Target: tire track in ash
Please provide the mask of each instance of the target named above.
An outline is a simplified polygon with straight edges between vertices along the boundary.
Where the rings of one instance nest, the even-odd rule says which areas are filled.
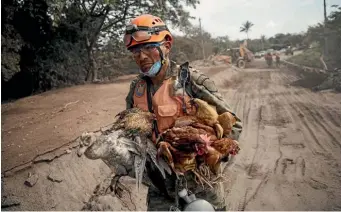
[[[293,97],[296,101],[295,105],[296,111],[304,116],[302,118],[306,119],[306,117],[311,117],[312,120],[309,122],[311,126],[310,128],[312,133],[314,133],[315,137],[319,140],[318,137],[322,137],[321,141],[322,140],[326,140],[329,142],[327,143],[331,150],[332,150],[336,147],[337,147],[341,148],[341,145],[335,135],[328,129],[327,129],[325,125],[330,126],[322,117],[316,109],[310,109],[307,105],[306,101],[307,102],[310,102],[309,96],[311,95],[307,94],[306,95],[302,95],[298,96],[298,95],[293,96]],[[315,114],[318,114],[321,118],[319,119],[317,118]],[[313,108],[317,106],[315,106],[311,104],[311,108]],[[331,139],[325,139],[325,137],[329,137]],[[306,102],[303,102],[304,99]],[[315,132],[319,132],[320,133],[315,133]],[[303,112],[306,111],[306,113]],[[326,136],[321,136],[324,135]]]
[[[291,116],[295,122],[300,127],[298,128],[305,129],[302,131],[306,141],[306,144],[311,148],[315,155],[318,151],[308,142],[312,139],[317,146],[321,149],[325,151],[325,149],[321,144],[318,139],[316,135],[309,125],[308,122],[301,111],[295,107],[294,102],[296,101],[295,96],[299,93],[296,89],[292,88],[290,92],[288,94],[284,95],[278,95],[275,97],[279,99],[277,100],[282,103],[287,103],[290,109],[286,111],[293,116]],[[279,82],[284,82],[279,78],[283,78],[283,74],[279,74],[278,79],[275,80],[278,81],[279,84],[284,84]],[[295,115],[294,113],[293,115],[291,111],[295,111]],[[277,92],[276,91],[273,87],[273,92]],[[311,139],[308,138],[310,137]]]
[[[323,124],[323,120],[318,120],[319,116],[316,116],[317,108],[315,105],[311,104],[312,99],[321,104],[322,103],[329,104],[328,100],[323,102],[319,96],[310,93],[305,96],[303,94],[309,91],[305,89],[298,89],[305,92],[291,92],[297,95],[289,96],[279,96],[280,99],[284,98],[289,99],[291,109],[290,111],[295,117],[297,125],[299,127],[300,117],[296,115],[302,113],[307,120],[313,130],[315,135],[319,138],[323,137],[326,139],[321,139],[321,144],[326,146],[327,151],[322,152],[320,151],[313,151],[317,147],[313,141],[308,139],[307,135],[311,134],[305,128],[302,132],[305,136],[305,143],[309,144],[310,148],[312,143],[313,145],[312,155],[308,152],[302,152],[308,160],[302,161],[303,158],[297,161],[289,161],[289,164],[294,163],[298,165],[299,172],[297,172],[297,176],[305,176],[303,179],[302,184],[298,186],[306,191],[302,194],[300,190],[296,190],[302,195],[298,198],[305,198],[305,201],[309,202],[306,207],[311,210],[315,208],[314,210],[319,210],[329,208],[333,205],[338,205],[338,204],[334,196],[340,196],[340,190],[335,188],[340,186],[339,182],[340,171],[340,167],[339,163],[340,159],[339,148],[334,146],[331,140],[332,138],[327,135],[323,128],[318,124]],[[319,196],[325,201],[321,204],[324,206],[319,206],[314,201],[310,201],[312,196]],[[325,184],[325,186],[315,186],[318,184]],[[331,200],[329,197],[330,194],[334,197]],[[334,152],[334,159],[332,156],[331,152]],[[310,190],[303,188],[308,186]],[[319,132],[315,129],[319,127]],[[325,120],[328,117],[324,117]]]
[[[286,116],[290,118],[291,121],[289,126],[287,126],[282,130],[278,130],[283,132],[279,132],[279,136],[278,143],[279,141],[278,150],[280,154],[275,163],[274,172],[275,173],[285,174],[285,171],[289,163],[290,164],[298,164],[302,165],[302,174],[300,175],[304,176],[305,168],[305,163],[303,158],[302,157],[301,162],[297,162],[301,156],[300,156],[295,159],[293,159],[288,156],[285,156],[293,152],[294,151],[300,151],[300,150],[304,151],[305,145],[302,143],[296,141],[292,141],[292,140],[286,143],[283,142],[283,138],[287,138],[288,134],[297,133],[301,133],[296,131],[293,127],[290,126],[295,125],[296,125],[295,119],[291,112],[287,109],[286,105],[283,105],[283,101],[279,99],[279,95],[274,96],[274,101],[278,103],[282,103],[282,108],[285,113]],[[285,148],[287,149],[282,149]]]
[[[272,206],[273,209],[267,208],[267,210],[272,210],[279,207],[276,203],[276,199],[281,199],[284,195],[276,189],[281,189],[280,184],[276,184],[282,180],[284,176],[289,179],[298,179],[302,180],[305,173],[305,161],[300,152],[297,158],[297,156],[291,159],[292,151],[304,151],[304,144],[297,148],[297,144],[289,145],[282,145],[279,132],[283,129],[287,129],[287,124],[292,125],[292,119],[288,119],[285,109],[285,106],[282,106],[280,101],[276,98],[278,91],[270,88],[277,85],[272,82],[267,89],[260,93],[262,97],[260,107],[261,107],[259,127],[259,144],[257,150],[255,152],[256,156],[253,160],[253,164],[248,171],[248,173],[252,177],[246,180],[245,179],[245,184],[251,184],[253,189],[245,203],[247,205],[251,205],[248,207],[256,207],[256,210],[264,210],[259,205],[259,201],[267,201],[267,207]],[[263,172],[259,172],[256,176],[253,170],[257,167],[256,163],[261,164]],[[268,201],[267,196],[269,192],[276,196],[274,196],[273,201]],[[274,78],[276,78],[277,73],[271,73],[271,79],[274,74]],[[273,187],[273,185],[278,185],[279,187]],[[295,190],[294,186],[290,187]],[[285,151],[283,152],[282,147]]]
[[[304,114],[304,113],[300,107],[300,103],[295,102],[300,100],[300,98],[297,98],[296,93],[298,92],[294,92],[294,93],[295,94],[289,96],[292,98],[287,97],[290,95],[281,95],[274,97],[280,100],[278,101],[284,102],[286,101],[290,109],[286,108],[287,113],[291,116],[291,117],[294,121],[295,125],[298,126],[298,129],[304,129],[300,132],[303,134],[306,146],[308,146],[314,155],[318,154],[319,155],[325,155],[322,153],[327,151],[323,145],[319,141],[318,137],[316,133],[312,127],[309,125],[312,125],[312,122],[308,122],[310,121],[305,118],[313,115],[309,113]],[[315,145],[311,145],[311,140],[313,140]],[[315,149],[316,146],[320,147],[320,149]],[[329,147],[332,149],[332,146]],[[323,151],[321,152],[321,148]]]
[[[245,201],[246,202],[238,204],[245,208],[247,204],[256,198],[259,191],[263,190],[262,188],[267,184],[275,163],[274,159],[280,157],[280,153],[277,152],[278,146],[278,136],[276,130],[277,126],[272,126],[272,123],[277,121],[271,119],[268,124],[263,116],[273,119],[277,119],[276,113],[276,109],[272,107],[268,107],[269,103],[272,98],[268,91],[268,87],[270,76],[270,72],[258,72],[257,76],[253,75],[251,86],[253,88],[250,96],[254,96],[256,99],[249,98],[247,99],[250,105],[249,109],[250,111],[248,120],[253,121],[249,123],[251,127],[247,127],[246,130],[254,133],[244,139],[251,148],[248,152],[248,158],[238,165],[245,175],[239,177],[243,178],[239,182],[239,188],[240,192],[245,191],[238,197],[244,197]],[[245,199],[245,195],[249,197]],[[252,192],[248,190],[251,188]]]
[[[340,129],[341,131],[340,124],[341,118],[337,112],[330,107],[328,111],[325,107],[320,107],[317,109],[316,101],[322,98],[325,101],[320,101],[326,104],[330,104],[330,99],[327,99],[324,95],[320,93],[318,94],[310,92],[306,89],[300,89],[300,92],[294,92],[298,95],[293,95],[297,101],[302,104],[298,106],[304,111],[307,110],[309,114],[313,117],[314,123],[318,124],[321,128],[317,128],[318,130],[323,129],[331,139],[334,145],[341,147],[341,144],[337,138],[341,136]],[[311,103],[308,108],[307,102]],[[282,73],[280,74],[284,77],[287,77]],[[340,118],[334,118],[338,116]],[[328,117],[326,118],[323,117]]]
[[[293,141],[290,139],[286,139],[290,141],[283,142],[284,137],[285,139],[290,134],[297,133],[293,127],[294,123],[294,118],[291,113],[287,108],[288,102],[280,100],[279,96],[290,95],[290,92],[284,92],[279,89],[274,88],[283,88],[284,84],[285,86],[290,79],[290,78],[279,73],[273,72],[271,76],[273,84],[272,89],[272,100],[270,103],[271,106],[276,118],[274,123],[278,126],[277,132],[279,137],[278,140],[278,148],[279,156],[275,163],[274,169],[274,173],[284,175],[288,167],[289,166],[294,165],[295,169],[295,175],[297,179],[302,178],[305,174],[305,160],[301,155],[304,151],[305,146],[302,142]],[[298,152],[299,156],[295,158],[291,158],[293,150]],[[280,166],[280,172],[278,170]]]
[[[260,99],[261,81],[260,79],[264,77],[262,76],[265,72],[255,72],[257,73],[251,72],[253,73],[247,73],[250,74],[248,82],[244,83],[248,86],[244,89],[244,102],[248,101],[250,106],[248,111],[247,117],[249,117],[249,113],[251,112],[251,107],[253,106],[257,111],[255,112],[256,114],[255,120],[256,122],[255,126],[256,130],[256,134],[254,137],[255,141],[256,139],[256,144],[254,147],[255,151],[254,152],[251,160],[250,165],[248,168],[247,173],[250,176],[254,165],[255,159],[259,150],[259,142],[260,128],[262,119],[262,115],[263,105],[261,104],[262,100]],[[250,100],[249,95],[255,95],[256,97],[255,102],[253,102],[253,99]],[[251,104],[251,102],[256,103],[255,105]],[[256,84],[255,88],[252,87]],[[246,134],[244,137],[248,136]],[[255,79],[257,80],[255,83]],[[253,92],[256,91],[257,93]],[[246,124],[249,125],[249,123]],[[244,112],[243,115],[245,114]]]
[[[330,192],[337,195],[336,191],[317,188],[312,188],[310,184],[311,177],[330,186],[337,183],[334,176],[328,175],[329,171],[333,175],[338,166],[332,167],[333,164],[329,165],[329,161],[324,158],[327,155],[317,153],[324,153],[313,138],[313,134],[309,132],[308,128],[315,130],[315,126],[309,125],[312,118],[306,110],[300,111],[303,108],[296,108],[297,98],[304,94],[303,89],[296,89],[286,86],[287,78],[281,78],[281,74],[277,72],[272,72],[270,84],[269,88],[262,91],[258,92],[257,100],[248,100],[252,106],[251,112],[249,118],[250,122],[249,127],[245,129],[252,132],[244,139],[250,146],[255,145],[256,129],[259,131],[258,148],[255,150],[249,147],[246,150],[249,155],[246,159],[242,158],[237,162],[244,161],[249,164],[252,156],[257,155],[252,161],[254,165],[246,167],[244,174],[237,175],[239,179],[234,188],[240,191],[233,191],[238,198],[245,198],[245,204],[240,204],[240,208],[248,210],[298,210],[320,209],[328,206],[329,200],[324,195]],[[268,168],[272,166],[273,170],[269,172],[255,172],[254,170],[263,170],[257,166],[265,164]],[[283,117],[290,119],[289,123],[284,122],[284,126],[276,125]],[[278,141],[271,137],[271,127],[277,131]],[[254,90],[261,87],[257,85],[259,79],[253,79]],[[319,206],[319,202],[313,201],[317,197],[321,197],[323,206]],[[261,119],[259,123],[256,117],[258,113],[262,106],[260,115]],[[301,119],[299,113],[305,113],[307,120]],[[228,201],[238,203],[239,199],[235,197]],[[322,132],[315,131],[317,137],[318,139]],[[327,180],[322,180],[323,176],[332,182],[327,184]],[[276,157],[269,155],[277,152]],[[330,203],[335,205],[335,200],[331,200]],[[272,141],[271,147],[269,147],[268,141]],[[250,191],[246,193],[248,187],[252,187]],[[268,162],[270,157],[273,161],[272,163]],[[251,95],[256,91],[250,91]],[[258,122],[260,126],[256,127]],[[240,169],[244,167],[235,167]],[[330,149],[327,145],[325,148]]]
[[[278,153],[277,158],[271,157],[275,160],[273,164],[273,172],[269,173],[268,177],[260,187],[258,197],[254,197],[255,200],[251,202],[250,207],[258,207],[251,210],[293,210],[293,206],[287,205],[282,201],[285,200],[296,202],[304,202],[304,197],[287,196],[288,192],[292,192],[294,194],[300,191],[296,184],[304,181],[306,169],[306,165],[305,158],[307,150],[305,149],[305,145],[297,143],[297,140],[292,140],[292,138],[296,138],[295,134],[302,135],[300,141],[304,142],[302,133],[296,130],[293,114],[290,110],[288,102],[279,95],[279,93],[285,94],[287,92],[282,92],[283,87],[277,83],[273,83],[270,87],[271,98],[269,104],[273,115],[265,122],[277,128],[278,144],[276,146]],[[278,74],[273,72],[274,81],[278,78]],[[263,202],[264,206],[259,207],[259,202]],[[269,193],[271,193],[271,198],[267,197]],[[282,135],[286,140],[282,140]],[[266,152],[267,155],[272,152]],[[277,143],[274,139],[273,142]]]
[[[307,136],[305,137],[311,137],[311,139],[307,139],[307,143],[308,142],[311,140],[315,141],[314,142],[321,150],[326,151],[326,150],[319,141],[319,140],[316,135],[312,128],[311,129],[310,125],[307,120],[304,116],[302,112],[295,104],[291,103],[289,105],[292,110],[296,112],[296,117],[301,117],[298,119],[301,123],[301,127],[306,130],[302,131],[305,132],[309,132],[307,133],[303,133]],[[313,152],[317,153],[321,151],[314,150]]]
[[[330,120],[333,124],[335,126],[339,129],[341,129],[340,126],[341,128],[341,117],[340,117],[338,112],[334,111],[336,110],[332,108],[327,106],[328,107],[323,107],[322,109],[328,120]]]
[[[330,102],[331,101],[325,100],[327,101],[323,102],[323,106],[316,105],[316,100],[322,95],[314,95],[305,90],[305,92],[301,94],[298,98],[298,99],[307,110],[310,110],[311,114],[315,116],[314,117],[315,119],[317,115],[318,116],[318,120],[322,120],[325,125],[330,126],[328,127],[335,130],[332,130],[339,134],[340,137],[340,130],[341,132],[340,124],[334,119],[334,115],[335,117],[339,117],[339,121],[341,121],[340,113],[336,113],[335,109],[334,111],[333,109],[333,115],[330,111],[326,110],[326,108]],[[305,100],[310,103],[311,108],[306,106],[306,102],[302,100]],[[328,129],[326,130],[328,134],[332,134]],[[328,117],[330,119],[325,119],[324,117]],[[328,108],[332,109],[331,107]],[[321,121],[317,122],[320,123],[320,122]],[[335,135],[332,136],[335,137]]]
[[[315,125],[317,125],[324,130],[325,133],[330,137],[331,143],[332,143],[334,147],[338,147],[341,148],[341,143],[339,143],[337,138],[336,137],[333,132],[326,127],[326,125],[330,127],[330,125],[316,109],[314,109],[314,111],[308,107],[303,103],[301,104],[297,104],[298,106],[299,107],[308,112],[308,114],[310,114],[314,121]]]
[[[305,89],[300,89],[300,94],[298,94],[302,103],[305,103],[301,100],[305,99],[311,103],[312,105],[316,105],[316,100],[321,99],[323,103],[325,103],[324,107],[319,108],[318,114],[320,114],[322,118],[327,116],[327,120],[330,120],[331,123],[336,130],[340,130],[341,122],[341,111],[337,111],[332,107],[328,104],[333,103],[334,103],[335,99],[326,98],[328,97],[322,93],[314,93],[309,90]],[[281,73],[282,77],[287,78],[289,79],[287,75],[285,73]],[[298,79],[299,78],[292,80],[290,81],[294,81]],[[326,123],[329,124],[328,122]]]
[[[283,110],[287,113],[286,114],[290,119],[293,124],[292,126],[296,126],[294,128],[290,127],[290,128],[293,132],[298,133],[303,136],[304,142],[303,144],[297,143],[293,144],[294,147],[303,147],[307,146],[315,155],[317,152],[315,149],[311,144],[309,141],[311,140],[311,136],[307,131],[305,128],[306,123],[302,122],[302,120],[291,110],[291,106],[290,105],[292,101],[292,98],[288,98],[295,94],[289,90],[288,92],[280,92],[278,93],[277,90],[280,90],[284,88],[278,89],[278,87],[274,87],[276,88],[272,88],[273,93],[277,93],[279,94],[273,96],[274,100],[279,103],[283,106]],[[284,82],[280,80],[276,81],[274,80],[275,83],[279,85],[280,83],[278,82]],[[276,164],[278,165],[279,160]],[[281,138],[280,141],[282,143]]]
[[[329,122],[321,115],[317,109],[317,107],[323,107],[323,105],[316,105],[312,103],[319,99],[319,98],[313,94],[309,93],[304,89],[302,89],[306,91],[302,94],[294,97],[297,102],[293,104],[295,104],[298,112],[303,114],[304,118],[308,117],[310,122],[309,122],[317,139],[321,141],[321,145],[323,143],[328,151],[320,153],[324,156],[324,158],[328,160],[330,165],[335,166],[340,166],[341,162],[341,154],[340,156],[341,149],[341,145],[339,140],[340,136],[339,131],[334,129],[336,128],[331,126],[331,122]],[[328,104],[328,102],[324,102],[322,103]],[[308,93],[305,96],[304,93]],[[311,101],[313,97],[314,101]]]
[[[251,100],[249,97],[250,93],[258,93],[254,96],[258,97],[259,91],[257,88],[259,87],[259,79],[254,77],[256,73],[252,73],[244,72],[243,75],[243,79],[237,91],[240,97],[238,107],[236,107],[237,114],[242,115],[243,127],[243,131],[241,135],[239,140],[241,145],[242,151],[236,159],[235,163],[231,165],[231,170],[235,170],[233,175],[236,177],[231,189],[227,196],[228,205],[230,205],[229,210],[241,208],[241,206],[245,207],[245,202],[241,201],[241,200],[245,199],[245,193],[249,187],[255,187],[257,186],[252,186],[250,180],[245,178],[250,169],[250,166],[244,166],[244,163],[251,164],[254,159],[258,146],[258,135],[255,134],[259,132],[259,125],[253,121],[260,120],[259,115],[259,110],[260,100],[257,98]],[[242,114],[239,112],[243,112]]]

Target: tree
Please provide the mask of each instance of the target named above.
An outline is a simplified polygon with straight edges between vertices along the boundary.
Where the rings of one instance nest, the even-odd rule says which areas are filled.
[[[185,10],[181,4],[182,0],[177,0],[173,1],[167,0],[159,2],[151,2],[147,0],[140,1],[130,0],[107,0],[103,1],[93,0],[74,0],[74,2],[77,6],[82,17],[80,21],[81,30],[87,53],[88,61],[88,70],[86,80],[97,80],[97,67],[95,57],[95,53],[100,47],[100,41],[111,39],[119,39],[123,33],[124,28],[126,21],[138,15],[138,14],[149,13],[159,16],[166,21],[170,21],[173,25],[178,26],[181,24],[189,24],[179,17],[189,17],[189,13],[185,11]],[[185,3],[193,7],[199,2],[196,0],[190,0]],[[166,9],[164,5],[168,4]]]
[[[264,44],[266,40],[266,39],[265,35],[261,35],[260,40],[261,40],[262,50],[264,50]]]
[[[117,68],[112,73],[125,72],[126,63],[131,62],[131,57],[127,57],[125,47],[122,41],[122,37],[128,20],[143,13],[150,13],[158,16],[173,27],[180,28],[192,25],[188,22],[192,18],[186,10],[185,6],[195,7],[199,0],[143,0],[139,1],[131,0],[70,0],[66,1],[50,0],[3,0],[2,5],[3,19],[2,26],[2,77],[2,86],[6,86],[5,92],[9,92],[14,88],[18,90],[18,95],[8,94],[7,98],[16,98],[51,89],[81,83],[85,80],[93,81],[111,73],[103,73],[110,71],[112,66]]]
[[[246,21],[240,28],[240,32],[245,32],[247,36],[247,39],[249,39],[249,38],[248,34],[251,29],[252,25],[253,27],[254,25],[252,22],[248,21]]]

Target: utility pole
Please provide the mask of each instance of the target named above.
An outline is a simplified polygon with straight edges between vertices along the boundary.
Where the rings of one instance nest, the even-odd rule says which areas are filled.
[[[325,40],[324,45],[324,54],[325,56],[328,55],[328,46],[327,31],[328,31],[327,26],[327,21],[328,21],[327,17],[326,4],[326,0],[322,1],[324,2],[324,42]]]
[[[201,44],[202,50],[203,58],[205,61],[205,55],[204,44],[203,35],[202,31],[201,18],[199,18],[199,26],[200,32]]]
[[[326,7],[326,0],[324,0],[324,22],[326,23],[327,22],[327,18]]]

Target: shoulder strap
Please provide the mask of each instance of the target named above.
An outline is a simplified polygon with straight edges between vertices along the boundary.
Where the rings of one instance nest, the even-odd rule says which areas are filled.
[[[185,62],[184,64],[180,65],[179,78],[180,84],[183,85],[189,82],[190,82],[190,75],[189,66],[189,62]]]
[[[186,93],[192,98],[193,98],[193,93],[191,87],[191,75],[190,68],[192,68],[193,67],[189,66],[189,62],[183,63],[185,64],[180,65],[179,77],[180,83],[185,89]]]
[[[152,86],[153,88],[153,83],[149,77],[146,77],[142,78],[146,81],[147,87],[147,98],[148,108],[149,112],[154,113],[152,102],[152,93],[153,93],[151,89],[153,89]],[[155,133],[156,138],[158,138],[159,134],[159,132],[157,122],[155,119],[153,122],[153,130]]]
[[[178,74],[179,82],[180,85],[183,89],[183,93],[182,98],[183,102],[182,107],[183,111],[185,114],[187,113],[185,99],[185,92],[192,98],[193,98],[193,94],[191,88],[191,79],[190,72],[189,67],[190,69],[189,62],[183,63],[185,64],[180,65],[180,69]]]

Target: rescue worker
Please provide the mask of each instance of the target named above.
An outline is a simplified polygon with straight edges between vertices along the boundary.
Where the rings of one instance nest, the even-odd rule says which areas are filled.
[[[203,74],[198,71],[193,69],[186,63],[181,66],[183,71],[180,80],[185,87],[185,93],[179,97],[172,96],[171,91],[173,88],[170,83],[171,77],[179,74],[179,66],[170,60],[169,57],[173,42],[173,38],[165,23],[158,17],[149,14],[145,14],[132,19],[129,25],[127,25],[124,37],[125,45],[132,55],[140,70],[139,76],[131,82],[130,89],[126,98],[126,109],[138,107],[144,110],[153,112],[156,116],[156,120],[154,131],[154,141],[158,134],[171,127],[177,117],[182,116],[186,114],[187,103],[190,99],[190,97],[202,99],[213,105],[215,105],[219,114],[228,111],[235,115],[231,110],[229,105],[223,100],[222,96],[218,91],[213,81]],[[186,184],[187,189],[195,194],[197,198],[205,199],[213,205],[218,210],[225,210],[225,206],[222,183],[218,184],[215,189],[203,188],[194,182],[194,176],[187,174],[183,180],[176,180],[175,174],[168,175],[165,181],[151,164],[147,163],[147,169],[148,175],[152,182],[152,186],[148,188],[147,203],[148,211],[167,211],[176,203],[176,199],[175,193]],[[232,137],[237,140],[242,130],[241,120],[236,116],[237,122],[233,129]],[[184,207],[181,199],[178,208]],[[176,183],[178,183],[178,189],[174,188]]]
[[[269,52],[265,55],[265,59],[269,68],[273,66],[272,65],[273,60],[271,52]]]
[[[275,58],[276,60],[276,67],[279,68],[280,66],[280,54],[277,50]]]

